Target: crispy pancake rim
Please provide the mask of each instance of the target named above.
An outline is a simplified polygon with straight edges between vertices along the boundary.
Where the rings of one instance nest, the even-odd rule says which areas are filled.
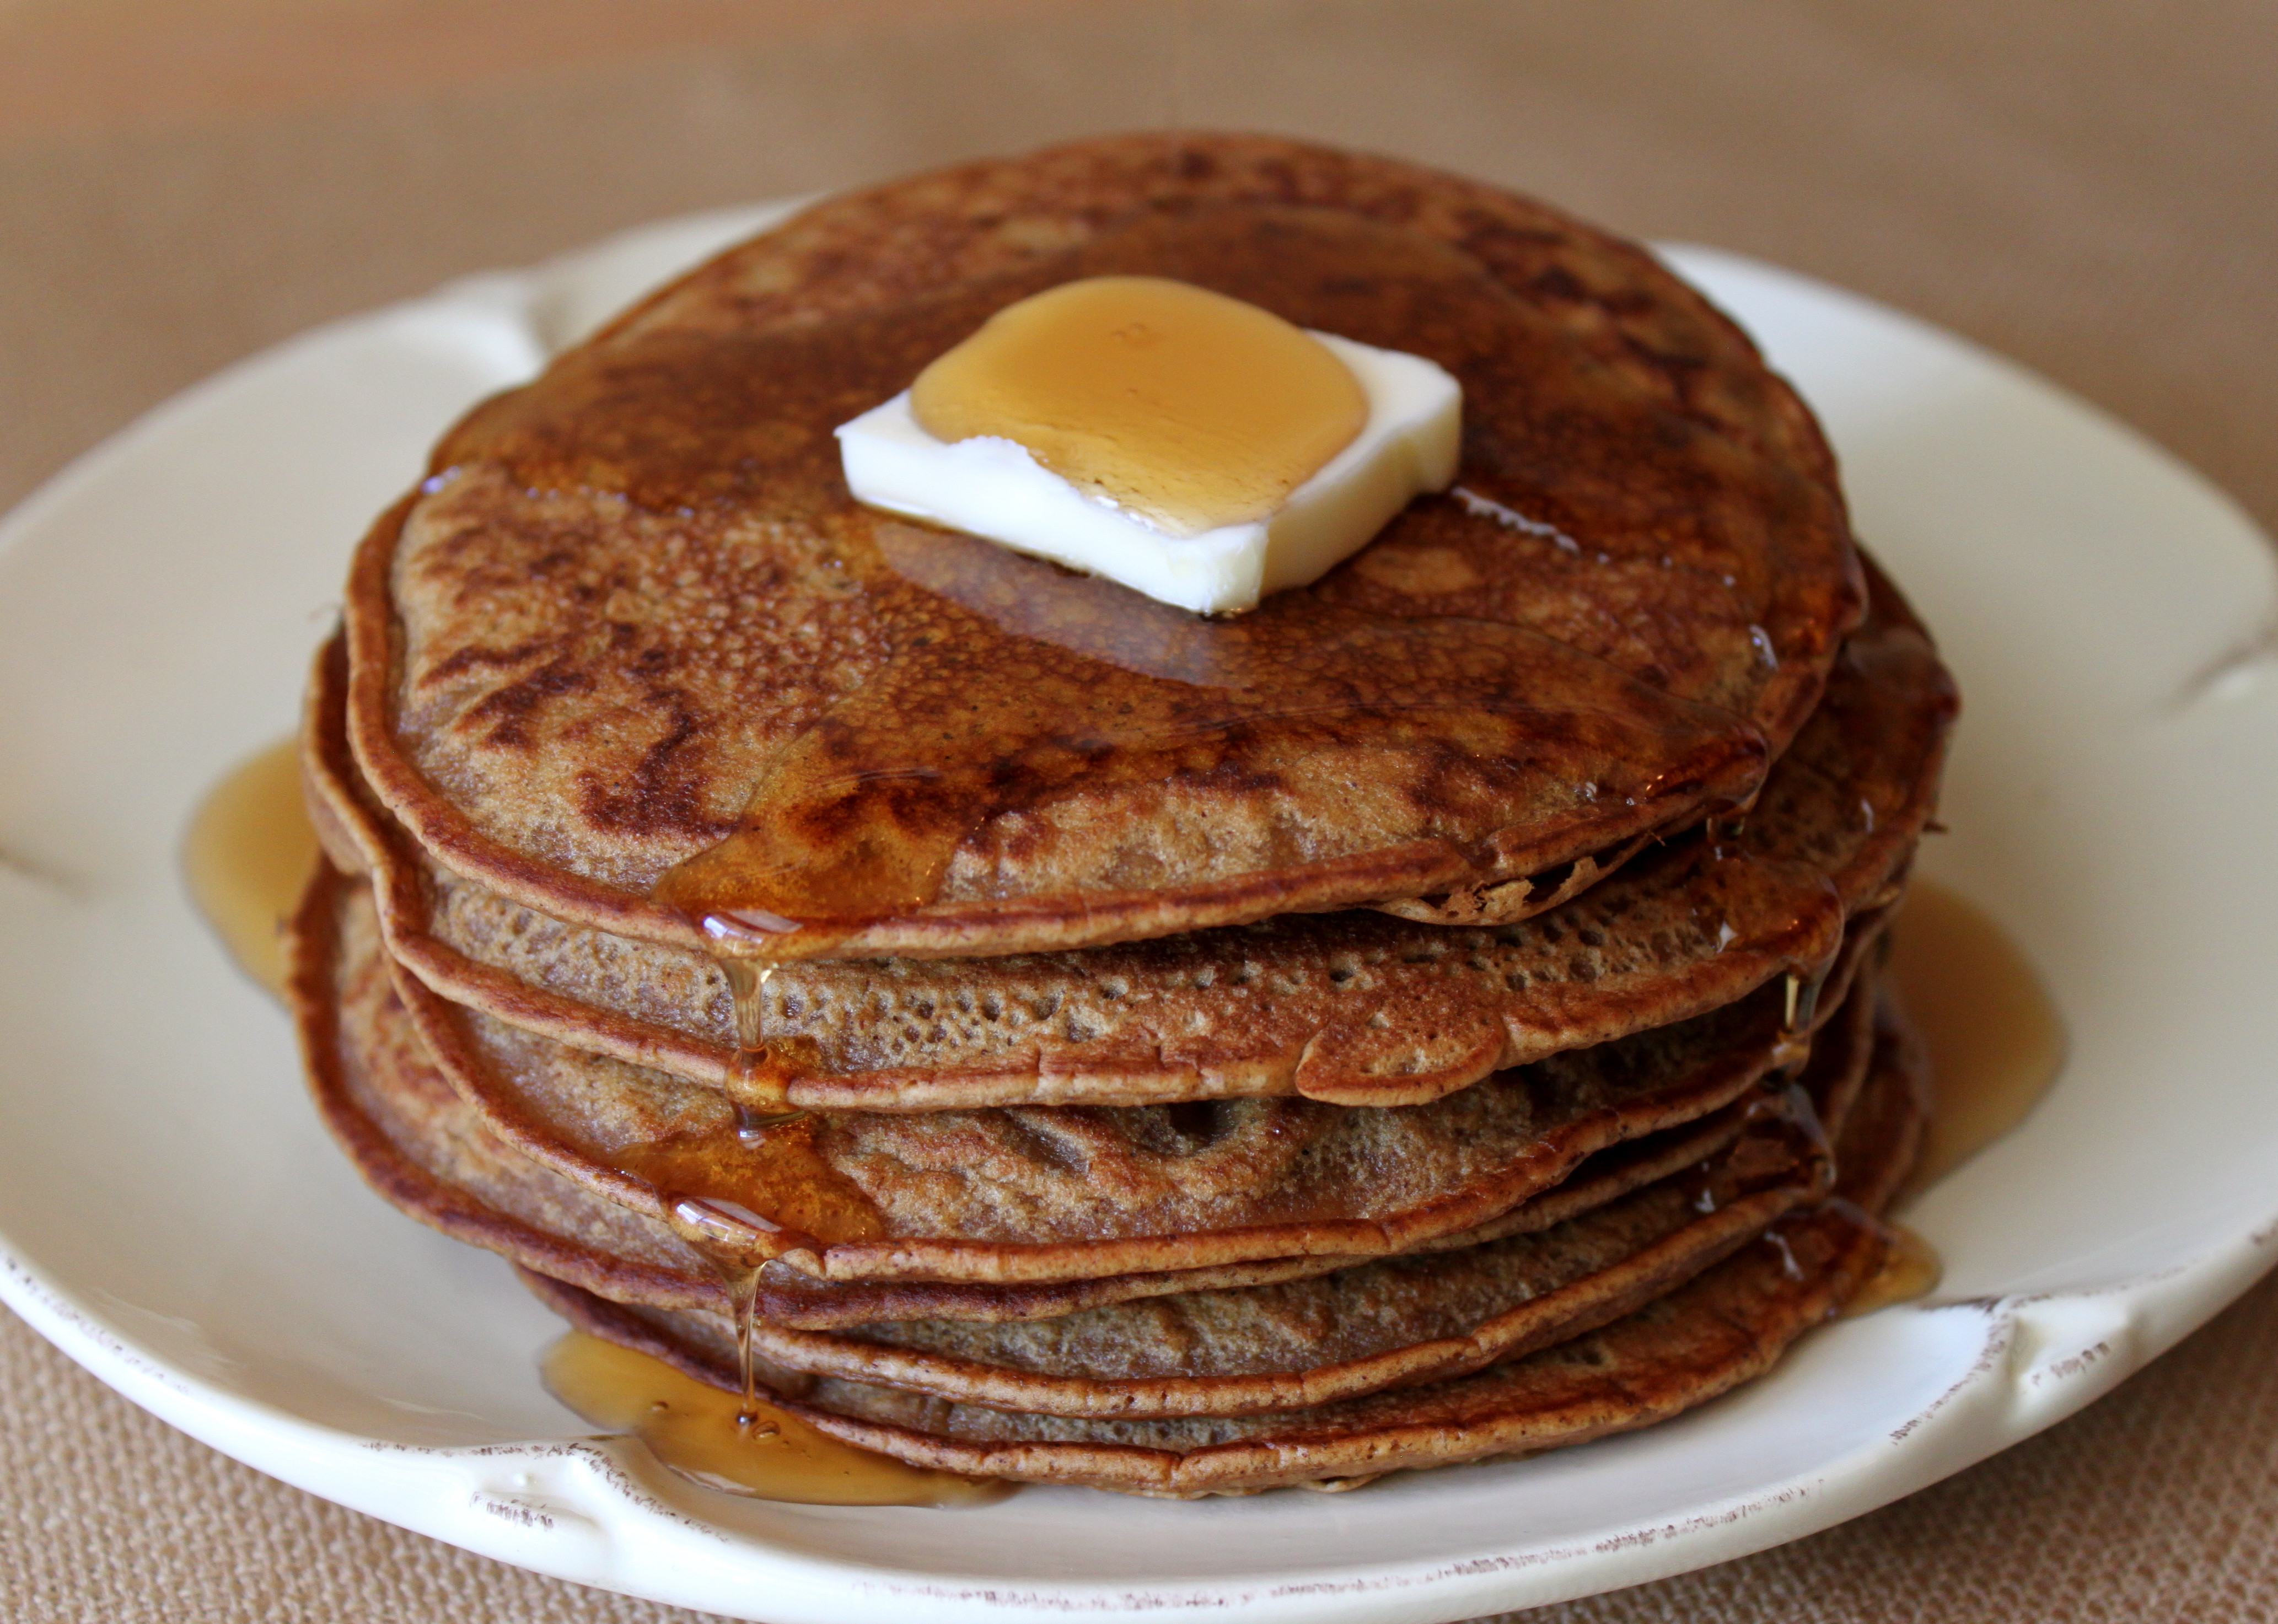
[[[1777,1059],[1776,1015],[1762,1044],[1732,1055],[1713,1046],[1693,1071],[1666,1082],[1613,1094],[1614,1103],[1588,1105],[1528,1140],[1525,1153],[1495,1162],[1420,1204],[1356,1216],[1254,1222],[1203,1233],[1125,1233],[1042,1242],[910,1235],[793,1249],[782,1261],[792,1269],[828,1281],[930,1281],[1005,1285],[1120,1276],[1150,1276],[1285,1258],[1353,1258],[1405,1252],[1451,1236],[1474,1233],[1568,1178],[1589,1156],[1620,1143],[1706,1117],[1743,1095]],[[480,1114],[486,1128],[516,1150],[582,1186],[660,1224],[669,1222],[669,1201],[654,1186],[574,1147],[501,1086],[477,1055],[438,1052],[432,1041],[439,1032],[449,1048],[458,1043],[450,1006],[442,1006],[443,1021],[413,1039],[380,1037],[382,1047],[411,1050]],[[334,876],[313,888],[299,949],[302,961],[318,967],[333,960],[342,929],[359,914],[354,886]],[[1815,1018],[1834,1011],[1880,917],[1867,923],[1831,977]],[[421,997],[417,980],[399,972],[393,979],[398,996]],[[1102,1132],[1122,1121],[1111,1112],[1094,1125]],[[932,1143],[932,1123],[895,1132],[918,1132]],[[321,1064],[325,1049],[312,1037],[309,1051]],[[1013,1133],[1012,1144],[1028,1144],[1031,1131]],[[1304,1106],[1283,1108],[1321,1113],[1336,1108]],[[358,951],[377,956],[376,942]]]
[[[350,881],[320,873],[299,920],[295,995],[312,1088],[336,1135],[389,1198],[418,1210],[418,1201],[401,1199],[392,1168],[405,1159],[374,1117],[398,1121],[405,1109],[464,1117],[472,1110],[440,1073],[401,1010],[352,1041],[341,1033],[337,954]],[[939,1317],[990,1319],[1043,1317],[1145,1295],[1272,1283],[1321,1273],[1394,1250],[1379,1233],[1378,1244],[1357,1254],[1329,1250],[1214,1266],[1147,1270],[1068,1280],[937,1281],[892,1277],[867,1281],[826,1281],[779,1262],[762,1271],[761,1299],[771,1319],[821,1329],[884,1318]],[[1564,1180],[1515,1203],[1504,1197],[1487,1204],[1500,1215],[1470,1226],[1437,1225],[1401,1250],[1448,1249],[1547,1228],[1723,1150],[1746,1126],[1755,1107],[1745,1097],[1721,1110],[1620,1142],[1580,1160]],[[726,1300],[715,1276],[652,1209],[646,1215],[573,1185],[585,1201],[622,1215],[646,1240],[634,1249],[648,1259],[643,1282],[609,1286],[664,1305],[722,1306]],[[526,1158],[477,1117],[462,1133],[483,1144],[480,1154],[520,1173]],[[445,1213],[438,1225],[480,1244],[479,1234]],[[393,1003],[384,966],[372,961],[376,993]],[[558,1275],[559,1260],[517,1253],[524,1261]],[[617,1232],[611,1219],[587,1217],[579,1225]],[[1571,1163],[1562,1155],[1550,1170]]]
[[[753,1346],[776,1369],[843,1377],[998,1408],[1067,1415],[1224,1415],[1287,1410],[1464,1374],[1601,1325],[1666,1292],[1754,1237],[1778,1217],[1825,1193],[1830,1168],[1816,1117],[1766,1114],[1753,1134],[1669,1178],[1509,1242],[1482,1242],[1359,1266],[1291,1285],[1211,1290],[1058,1318],[1044,1325],[864,1324],[836,1337],[758,1320]],[[1377,1279],[1405,1276],[1428,1319],[1435,1278],[1485,1269],[1490,1281],[1531,1270],[1533,1282],[1472,1286],[1472,1295],[1504,1305],[1458,1330],[1403,1332],[1383,1318],[1390,1309]],[[1864,1079],[1872,1054],[1873,993],[1861,987],[1807,1084],[1814,1099],[1831,1111],[1845,1110]],[[1355,1352],[1299,1367],[1258,1362],[1273,1355],[1242,1353],[1241,1338],[1294,1316],[1302,1324],[1360,1325]],[[1133,1352],[1163,1338],[1154,1323],[1166,1314],[1192,1329],[1170,1333],[1176,1370],[1116,1376],[1074,1368],[1087,1348],[1115,1350],[1110,1363],[1128,1363]],[[604,1294],[639,1303],[643,1283],[637,1277]],[[1238,1321],[1252,1309],[1265,1316],[1246,1332]],[[1052,1347],[1021,1347],[1043,1333]],[[1210,1361],[1260,1368],[1209,1369]]]

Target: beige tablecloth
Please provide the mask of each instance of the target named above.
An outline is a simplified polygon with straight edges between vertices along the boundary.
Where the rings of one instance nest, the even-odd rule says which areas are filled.
[[[2278,519],[2278,323],[2269,289],[2278,255],[2278,9],[2244,0],[2166,8],[2113,0],[1603,0],[1558,4],[1488,0],[814,6],[658,0],[646,37],[608,7],[562,3],[517,57],[514,0],[500,0],[490,30],[416,37],[451,9],[398,2],[404,37],[380,51],[387,4],[311,5],[323,27],[363,29],[329,55],[287,26],[287,0],[210,0],[233,19],[227,69],[142,40],[149,83],[58,94],[57,75],[103,53],[40,57],[40,1],[1,14],[0,165],[0,505],[144,408],[227,361],[317,320],[674,211],[858,181],[936,161],[1098,130],[1173,122],[1282,129],[1419,157],[1532,189],[1632,233],[1718,243],[1889,300],[2019,358],[2154,436],[2236,494],[2269,527]],[[1548,1611],[1556,1620],[2173,1620],[2225,1624],[2278,1618],[2278,1284],[2269,1283],[2089,1413],[1939,1487],[1818,1537],[1707,1572]],[[0,1315],[0,1615],[11,1620],[658,1620],[686,1614],[531,1576],[332,1507],[227,1461],[134,1410]]]

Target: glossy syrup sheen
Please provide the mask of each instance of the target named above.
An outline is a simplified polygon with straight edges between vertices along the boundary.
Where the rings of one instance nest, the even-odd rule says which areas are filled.
[[[883,1216],[865,1192],[832,1165],[815,1142],[824,1125],[809,1113],[762,1113],[738,1101],[735,1132],[682,1136],[623,1147],[613,1158],[618,1170],[653,1188],[674,1231],[705,1260],[722,1285],[733,1314],[742,1392],[746,1410],[758,1404],[753,1337],[761,1269],[795,1249],[818,1249],[831,1243],[876,1239],[885,1232]],[[759,1045],[754,1000],[766,978],[740,964],[736,978],[742,1048],[737,1074],[768,1070],[768,1050]]]
[[[1008,1484],[913,1468],[883,1455],[844,1444],[770,1404],[740,1402],[737,1396],[694,1379],[654,1357],[579,1332],[571,1332],[551,1347],[541,1368],[547,1386],[562,1403],[597,1428],[638,1437],[663,1464],[700,1483],[727,1492],[778,1501],[814,1505],[950,1506],[987,1504],[1011,1491]]]
[[[1935,1182],[2020,1125],[2058,1079],[2068,1048],[2062,1021],[2040,977],[2019,946],[1983,911],[1950,888],[1919,880],[1910,888],[1894,930],[1890,972],[1928,1049],[1932,1083],[1930,1118],[1910,1186],[1917,1190]]]
[[[286,928],[316,867],[318,848],[302,790],[296,744],[289,739],[269,747],[236,766],[209,791],[193,816],[182,849],[185,874],[194,902],[240,967],[272,995],[282,995],[287,974]]]
[[[731,989],[737,1045],[727,1079],[728,1091],[739,1113],[738,1133],[749,1143],[768,1118],[790,1113],[789,1087],[799,1073],[822,1069],[820,1044],[811,1036],[768,1033],[765,1019],[765,993],[776,967],[764,960],[721,955],[717,960]]]
[[[798,1246],[874,1239],[885,1233],[879,1210],[859,1186],[834,1168],[815,1142],[822,1124],[812,1116],[793,1115],[772,1119],[745,1119],[750,1125],[739,1132],[677,1138],[625,1147],[613,1157],[620,1170],[654,1187],[690,1239],[726,1266],[761,1262]],[[754,1226],[735,1216],[737,1208],[765,1218],[767,1228],[746,1237]]]
[[[912,389],[911,408],[921,427],[944,442],[988,436],[1015,441],[1060,477],[1179,536],[1265,519],[1362,431],[1369,413],[1366,395],[1349,369],[1319,340],[1265,309],[1173,278],[1123,276],[1081,278],[1010,305],[920,374]]]
[[[1901,1224],[1885,1224],[1886,1243],[1882,1262],[1843,1307],[1842,1317],[1854,1317],[1927,1295],[1935,1289],[1943,1273],[1943,1263],[1935,1249],[1917,1232]]]
[[[778,707],[733,833],[663,877],[659,900],[722,936],[722,950],[781,960],[827,955],[851,935],[933,909],[961,850],[959,906],[1038,893],[1066,911],[1075,891],[1179,895],[1189,884],[1397,856],[1393,894],[1420,895],[1555,865],[1753,792],[1768,760],[1757,701],[1792,680],[1762,629],[1772,537],[1819,525],[1825,493],[1798,469],[1713,435],[1578,347],[1565,327],[1444,243],[1296,210],[1150,219],[1022,274],[979,279],[862,316],[767,334],[660,332],[564,359],[540,385],[478,412],[441,457],[501,464],[519,487],[608,491],[645,513],[745,515],[759,522],[730,557],[752,560],[753,594],[795,584],[812,638],[761,699]],[[1227,621],[1206,621],[981,541],[865,512],[846,494],[829,430],[891,396],[998,309],[1045,286],[1105,271],[1177,276],[1257,303],[1297,324],[1426,355],[1454,371],[1478,408],[1466,435],[1464,484],[1476,500],[1419,499],[1372,546],[1431,555],[1420,573],[1380,556]],[[1204,820],[1219,808],[1257,852],[1219,876],[1213,851],[1151,850],[1168,785]],[[707,682],[691,655],[674,683]],[[1079,809],[1047,830],[1028,816]],[[1829,569],[1829,602],[1852,591]]]
[[[1916,880],[1892,928],[1893,948],[1887,970],[1929,1052],[1930,1085],[1930,1114],[1906,1196],[1927,1188],[2020,1125],[2060,1076],[2067,1047],[2061,1021],[2039,976],[2020,948],[1985,912],[1947,887]],[[1941,1279],[1944,1264],[1930,1242],[1904,1224],[1891,1224],[1883,1263],[1843,1309],[1847,1317],[1929,1294]]]

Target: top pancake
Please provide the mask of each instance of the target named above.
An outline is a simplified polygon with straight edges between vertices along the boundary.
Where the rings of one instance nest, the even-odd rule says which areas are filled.
[[[829,202],[713,262],[461,423],[437,451],[434,476],[373,530],[351,579],[349,730],[367,777],[397,818],[445,865],[556,917],[647,940],[778,957],[990,955],[1133,940],[1290,912],[1469,893],[1544,873],[1746,803],[1811,708],[1863,596],[1829,455],[1808,413],[1732,325],[1641,251],[1521,198],[1414,167],[1255,137],[1115,139],[944,172]],[[845,492],[829,430],[890,395],[998,309],[1044,286],[1107,271],[1175,276],[1249,300],[1303,325],[1432,357],[1465,385],[1465,445],[1456,491],[1415,503],[1338,571],[1235,620],[1205,620],[979,541],[861,509]]]

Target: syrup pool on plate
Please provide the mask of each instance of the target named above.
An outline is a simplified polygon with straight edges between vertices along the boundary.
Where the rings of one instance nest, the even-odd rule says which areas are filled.
[[[747,1407],[738,1396],[692,1377],[654,1357],[578,1331],[557,1341],[546,1357],[542,1371],[547,1385],[562,1402],[598,1428],[636,1436],[668,1467],[707,1486],[758,1498],[818,1505],[952,1506],[987,1504],[1011,1491],[1009,1483],[918,1468],[841,1442],[764,1401]]]
[[[318,847],[302,794],[296,743],[288,739],[271,745],[233,767],[208,792],[193,816],[183,846],[184,872],[195,903],[237,964],[268,991],[281,997],[287,973],[285,929],[316,866]]]
[[[2066,1041],[2061,1020],[2039,976],[2019,946],[1988,915],[1958,893],[1935,882],[1918,881],[1910,888],[1895,926],[1889,972],[1930,1052],[1932,1099],[1930,1121],[1909,1190],[1923,1190],[2020,1125],[2055,1081],[2065,1060]]]
[[[1918,880],[1911,886],[1894,926],[1888,972],[1929,1053],[1930,1102],[1921,1150],[1902,1200],[1926,1188],[2020,1125],[2057,1079],[2067,1049],[2061,1021],[2037,972],[2021,949],[1985,912],[1949,888]],[[1904,1224],[1895,1224],[1883,1264],[1843,1310],[1848,1317],[1925,1295],[1938,1285],[1943,1265],[1930,1243]]]
[[[1943,1273],[1943,1263],[1935,1249],[1917,1232],[1903,1225],[1891,1225],[1886,1250],[1881,1265],[1862,1284],[1841,1311],[1843,1317],[1856,1317],[1900,1302],[1915,1300],[1934,1290]]]

